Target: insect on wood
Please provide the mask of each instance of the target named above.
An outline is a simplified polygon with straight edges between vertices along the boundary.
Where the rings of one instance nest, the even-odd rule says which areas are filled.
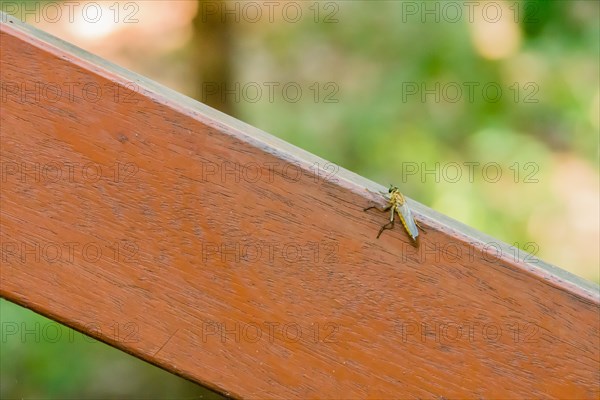
[[[385,229],[393,229],[395,222],[395,214],[397,214],[403,226],[410,238],[414,247],[419,247],[419,228],[423,229],[414,218],[409,207],[408,206],[404,197],[397,187],[390,185],[388,192],[389,193],[388,204],[385,208],[380,209],[376,206],[371,206],[364,209],[364,212],[374,208],[382,212],[390,211],[390,221],[386,224],[382,226],[378,233],[377,237],[378,239]]]

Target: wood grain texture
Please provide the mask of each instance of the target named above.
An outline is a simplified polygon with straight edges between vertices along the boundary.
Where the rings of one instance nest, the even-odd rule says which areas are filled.
[[[532,257],[527,263],[512,248],[409,200],[419,222],[427,228],[417,251],[399,226],[374,239],[388,215],[361,210],[374,201],[384,203],[376,193],[381,187],[348,171],[323,169],[327,162],[221,113],[25,25],[3,14],[0,37],[2,197],[1,202],[2,261],[0,295],[161,367],[236,398],[599,398],[599,288]],[[64,89],[59,93],[34,88],[36,82]],[[89,94],[95,88],[107,88],[98,95]]]

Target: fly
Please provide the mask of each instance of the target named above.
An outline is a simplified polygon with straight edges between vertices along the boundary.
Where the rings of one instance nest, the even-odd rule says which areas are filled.
[[[395,214],[397,214],[404,228],[411,239],[412,243],[415,247],[419,247],[419,228],[423,229],[414,218],[406,202],[406,200],[397,187],[391,185],[388,191],[389,195],[388,204],[384,209],[380,209],[376,206],[371,206],[364,209],[366,211],[375,208],[382,212],[390,211],[390,221],[381,227],[377,236],[378,239],[385,229],[393,229],[395,222]]]

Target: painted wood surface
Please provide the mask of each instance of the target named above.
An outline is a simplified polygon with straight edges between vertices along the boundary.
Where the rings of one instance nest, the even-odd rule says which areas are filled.
[[[0,36],[2,198],[0,215],[2,251],[0,293],[3,297],[70,326],[160,367],[237,398],[599,398],[599,288],[409,200],[417,219],[427,230],[416,250],[400,226],[374,238],[388,216],[375,211],[363,212],[365,206],[386,201],[376,192],[384,188],[243,123],[3,15]]]

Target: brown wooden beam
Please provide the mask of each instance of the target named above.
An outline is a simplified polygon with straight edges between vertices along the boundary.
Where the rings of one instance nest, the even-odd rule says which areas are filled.
[[[325,169],[327,162],[248,125],[1,14],[0,36],[1,122],[0,130],[2,167],[0,296],[72,327],[174,373],[237,398],[597,398],[599,394],[599,287],[525,254],[409,200],[418,220],[425,228],[420,249],[413,248],[400,226],[374,239],[388,215],[362,210],[371,203],[384,201],[376,192],[385,188],[343,169]]]

